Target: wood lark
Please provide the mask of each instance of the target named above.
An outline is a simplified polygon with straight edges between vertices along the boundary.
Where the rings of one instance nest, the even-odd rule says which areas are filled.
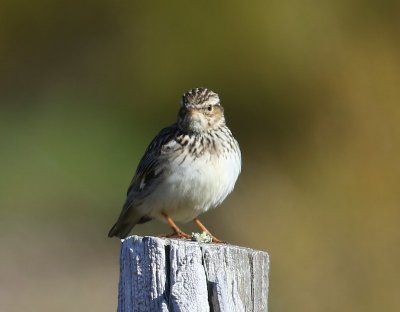
[[[201,214],[219,205],[233,189],[241,169],[241,154],[238,143],[225,123],[224,110],[220,103],[219,96],[214,92],[205,88],[195,88],[185,93],[182,98],[181,105],[176,123],[163,129],[151,142],[140,162],[127,192],[127,198],[116,224],[110,229],[109,237],[116,236],[120,238],[125,238],[134,226],[155,219],[166,221],[174,232],[171,236],[183,238],[191,237],[179,229],[173,220],[186,223],[193,220],[200,229],[210,235],[214,242],[221,242],[212,235],[197,218]]]

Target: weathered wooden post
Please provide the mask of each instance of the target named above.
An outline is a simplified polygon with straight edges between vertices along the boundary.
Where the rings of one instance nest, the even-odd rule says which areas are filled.
[[[120,276],[118,306],[118,312],[145,311],[180,311],[184,312],[209,311],[225,311],[229,312],[240,311],[267,311],[269,258],[267,253],[236,246],[221,244],[200,243],[187,240],[132,236],[122,241],[120,264]]]

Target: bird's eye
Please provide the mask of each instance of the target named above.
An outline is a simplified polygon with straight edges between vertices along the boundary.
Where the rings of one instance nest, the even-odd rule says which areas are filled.
[[[212,110],[212,105],[209,105],[207,108],[207,109],[210,113]]]

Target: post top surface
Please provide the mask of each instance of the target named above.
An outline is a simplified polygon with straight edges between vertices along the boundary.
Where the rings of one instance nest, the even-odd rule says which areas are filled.
[[[121,240],[121,244],[125,244],[129,242],[146,241],[146,240],[153,241],[158,243],[162,243],[163,245],[168,246],[172,244],[176,244],[184,246],[184,245],[192,247],[198,246],[202,248],[211,249],[219,249],[223,250],[227,249],[240,251],[250,253],[259,253],[264,254],[268,257],[268,252],[260,250],[257,250],[246,247],[234,245],[227,243],[226,244],[222,243],[206,243],[188,240],[189,239],[169,238],[158,237],[152,236],[143,236],[133,235]]]

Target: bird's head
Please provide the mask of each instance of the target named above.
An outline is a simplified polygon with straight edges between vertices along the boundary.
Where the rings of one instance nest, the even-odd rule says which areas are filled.
[[[182,96],[181,105],[178,116],[178,125],[185,131],[192,133],[199,133],[206,132],[210,130],[216,129],[225,124],[224,111],[223,107],[221,106],[219,96],[214,92],[205,88],[195,88],[187,92]]]

